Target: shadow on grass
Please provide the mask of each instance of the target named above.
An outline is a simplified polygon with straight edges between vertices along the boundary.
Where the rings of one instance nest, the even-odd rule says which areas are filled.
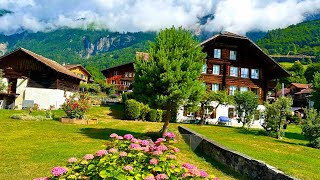
[[[105,107],[109,107],[111,112],[108,115],[115,119],[125,119],[124,114],[124,105],[119,103],[115,103],[113,104],[108,105]]]
[[[205,161],[210,163],[214,168],[218,169],[225,174],[232,177],[236,179],[243,180],[249,179],[249,178],[244,176],[237,172],[236,172],[230,168],[227,167],[221,163],[208,156],[204,154],[198,148],[194,151],[196,155],[204,159]]]
[[[159,137],[160,134],[157,132],[145,132],[147,133],[134,132],[125,130],[108,128],[82,128],[80,133],[85,135],[90,138],[97,139],[105,140],[109,140],[112,138],[108,137],[113,133],[123,136],[126,134],[132,134],[134,137],[139,138],[145,139],[150,138],[153,140]]]
[[[304,140],[306,140],[304,136],[302,134],[290,132],[285,132],[285,137],[289,139]]]
[[[287,144],[294,145],[303,146],[307,146],[308,148],[308,144],[306,143],[291,142],[286,141],[278,139],[274,139],[275,143],[276,142]]]

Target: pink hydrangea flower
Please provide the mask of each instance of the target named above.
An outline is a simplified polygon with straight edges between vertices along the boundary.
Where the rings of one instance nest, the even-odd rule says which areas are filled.
[[[191,168],[193,169],[188,169],[189,173],[193,176],[200,176],[200,170],[196,168]]]
[[[152,154],[155,155],[162,155],[164,153],[161,151],[153,151]]]
[[[124,138],[128,140],[132,140],[130,139],[134,138],[134,136],[130,134],[126,134],[125,136],[124,134]]]
[[[140,141],[138,139],[134,138],[132,138],[131,141],[133,143],[138,143]]]
[[[209,176],[208,175],[204,170],[200,170],[200,176],[205,178]]]
[[[53,176],[55,176],[56,177],[61,175],[67,172],[67,169],[63,167],[61,167],[57,166],[59,167],[54,167],[51,172]]]
[[[94,158],[94,155],[92,154],[86,154],[83,158],[86,160],[90,160]]]
[[[72,157],[68,159],[69,164],[70,163],[74,163],[77,162],[77,159],[74,157]]]
[[[150,150],[149,151],[149,146],[145,146],[147,147],[141,147],[141,151],[142,150],[145,152],[149,152]]]
[[[152,158],[152,160],[151,158],[149,163],[155,165],[159,164],[158,163],[158,160],[156,158]]]
[[[176,137],[174,133],[170,132],[166,132],[165,134],[164,132],[164,137],[172,138],[172,139]]]
[[[216,177],[212,180],[221,180],[217,177]]]
[[[38,178],[34,178],[34,180],[50,180],[50,178],[48,177],[42,177]]]
[[[112,138],[117,138],[119,136],[115,133],[113,133],[109,136]]]
[[[163,138],[162,138],[158,138],[155,142],[156,145],[162,144],[160,143],[167,140]]]
[[[155,178],[156,180],[160,180],[169,179],[167,175],[165,174],[158,174]]]
[[[159,145],[157,148],[158,151],[164,151],[168,150],[167,146],[163,145]]]
[[[193,165],[188,163],[184,163],[183,166],[184,167],[188,169],[193,169],[197,167]]]
[[[119,151],[115,148],[113,148],[109,149],[110,154],[111,153],[115,153]]]
[[[154,180],[156,179],[152,176],[148,176],[143,179],[145,180]]]
[[[170,159],[176,159],[176,156],[174,155],[167,155],[167,158]]]
[[[128,171],[132,171],[133,169],[133,167],[129,165],[125,165],[124,168],[124,169]]]
[[[100,150],[96,152],[96,156],[101,157],[106,155],[107,154],[108,154],[107,150]]]
[[[175,153],[180,152],[180,149],[178,148],[174,148],[173,150]]]
[[[127,153],[123,151],[124,152],[120,152],[119,155],[122,157],[126,157],[127,155]]]
[[[116,136],[116,139],[121,140],[124,138],[122,136],[118,136],[117,138]]]
[[[149,141],[145,140],[143,140],[139,143],[144,146],[148,146],[149,145]]]
[[[177,167],[175,165],[171,165],[171,168],[174,169]]]
[[[136,150],[141,150],[141,146],[138,144],[131,144],[130,147],[131,149]]]

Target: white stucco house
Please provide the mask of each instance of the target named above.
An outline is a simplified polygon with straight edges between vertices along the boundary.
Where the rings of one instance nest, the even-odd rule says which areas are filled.
[[[2,103],[2,108],[21,109],[34,104],[38,104],[41,109],[47,109],[53,106],[58,108],[65,102],[65,98],[78,91],[80,82],[82,79],[77,76],[58,63],[28,50],[23,48],[19,48],[12,52],[1,57],[0,58],[0,69],[2,69],[4,73],[4,77],[3,81],[8,85],[8,89],[0,93],[0,100]]]

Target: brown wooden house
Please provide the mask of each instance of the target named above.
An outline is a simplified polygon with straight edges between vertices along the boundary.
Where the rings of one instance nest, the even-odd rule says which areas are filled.
[[[268,90],[272,90],[276,85],[276,79],[281,77],[290,76],[290,74],[275,61],[261,50],[258,46],[247,37],[228,32],[224,32],[207,39],[199,45],[203,46],[203,51],[207,53],[207,60],[204,66],[202,75],[201,75],[209,91],[226,90],[231,94],[233,94],[238,91],[252,91],[259,95],[261,102],[265,101]]]
[[[23,48],[20,48],[4,56],[0,57],[0,67],[4,72],[4,77],[6,82],[9,86],[7,91],[0,94],[0,99],[5,100],[6,108],[13,108],[15,107],[22,108],[24,101],[31,101],[38,104],[42,108],[46,109],[52,106],[58,107],[65,101],[65,97],[79,90],[79,84],[82,79],[77,76],[58,63]]]
[[[131,62],[108,68],[104,70],[102,70],[102,72],[106,78],[106,83],[109,84],[113,84],[119,92],[125,91],[129,90],[130,85],[133,83],[134,77],[135,76],[134,71],[134,61],[131,61]],[[147,60],[149,56],[148,53],[140,52],[136,52],[136,57],[142,58],[145,60]]]

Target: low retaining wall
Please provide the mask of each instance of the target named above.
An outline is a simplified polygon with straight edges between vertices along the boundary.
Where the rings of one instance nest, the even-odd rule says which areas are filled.
[[[179,131],[184,138],[187,144],[189,144],[192,150],[196,149],[219,162],[239,173],[252,179],[275,180],[275,179],[280,180],[291,180],[296,179],[287,175],[273,167],[261,161],[257,160],[245,155],[238,152],[232,150],[224,146],[219,144],[212,140],[208,139],[201,135],[185,127],[179,126]]]

